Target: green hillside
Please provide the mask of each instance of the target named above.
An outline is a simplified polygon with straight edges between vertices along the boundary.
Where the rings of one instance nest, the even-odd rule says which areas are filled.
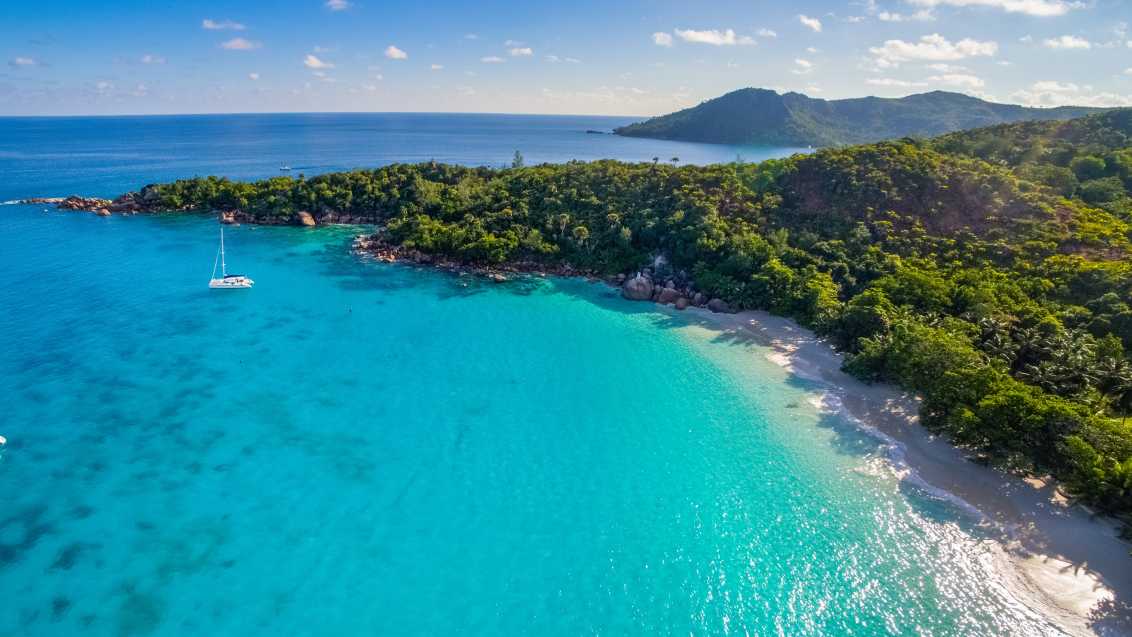
[[[1071,107],[1044,109],[992,103],[962,94],[938,91],[894,99],[871,97],[840,100],[814,99],[798,93],[779,94],[771,90],[748,88],[735,91],[688,109],[616,129],[618,135],[712,143],[822,147],[872,142],[903,137],[929,137],[959,130],[1027,120],[1060,120],[1083,116],[1099,109]]]

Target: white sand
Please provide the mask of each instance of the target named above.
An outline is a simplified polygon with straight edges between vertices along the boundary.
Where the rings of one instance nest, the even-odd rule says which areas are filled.
[[[906,477],[955,500],[960,506],[976,508],[999,539],[1003,555],[1005,584],[1028,596],[1070,634],[1132,635],[1132,545],[1118,538],[1119,525],[1110,519],[1091,515],[1084,507],[1070,504],[1048,481],[1011,476],[967,460],[962,451],[918,425],[918,400],[889,385],[867,385],[840,371],[842,358],[831,346],[794,322],[762,312],[716,314],[694,308],[678,314],[706,328],[720,331],[739,340],[746,338],[773,349],[768,358],[798,376],[825,384],[851,417],[902,447]]]

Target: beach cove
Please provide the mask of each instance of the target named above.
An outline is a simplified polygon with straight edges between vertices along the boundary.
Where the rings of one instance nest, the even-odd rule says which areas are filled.
[[[793,634],[827,634],[855,627],[892,634],[1074,634],[1114,615],[1062,608],[1012,576],[998,534],[963,506],[890,471],[890,448],[827,403],[828,382],[771,360],[784,352],[757,341],[789,339],[791,324],[763,317],[753,333],[749,316],[682,313],[620,299],[617,290],[577,280],[519,280],[504,284],[361,260],[349,253],[352,228],[235,228],[228,234],[233,258],[260,282],[249,296],[210,295],[202,285],[215,243],[213,220],[199,217],[100,217],[12,205],[6,265],[18,281],[48,269],[58,273],[33,290],[4,287],[3,326],[9,346],[3,369],[12,408],[0,473],[13,494],[1,522],[5,562],[0,589],[21,603],[0,628],[32,635],[82,629],[93,634],[233,634],[311,624],[311,635],[363,630],[420,633],[464,628],[474,632],[650,631],[677,625],[704,632],[785,630]],[[1102,570],[1104,588],[1118,591],[1119,575]]]

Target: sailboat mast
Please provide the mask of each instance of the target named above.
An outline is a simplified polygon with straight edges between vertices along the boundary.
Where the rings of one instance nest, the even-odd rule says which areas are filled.
[[[220,231],[221,236],[220,239],[220,252],[222,272],[222,277],[226,277],[226,268],[224,246],[224,237],[223,226],[221,226]]]

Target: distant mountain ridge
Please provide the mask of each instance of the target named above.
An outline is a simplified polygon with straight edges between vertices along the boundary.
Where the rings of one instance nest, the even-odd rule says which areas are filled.
[[[1081,107],[1036,108],[990,102],[959,93],[937,91],[898,98],[867,97],[837,100],[816,99],[796,92],[781,94],[767,89],[743,88],[704,102],[697,106],[615,129],[616,135],[711,143],[825,147],[865,143],[901,137],[929,137],[956,131],[1027,120],[1065,120],[1090,114],[1106,109]]]

